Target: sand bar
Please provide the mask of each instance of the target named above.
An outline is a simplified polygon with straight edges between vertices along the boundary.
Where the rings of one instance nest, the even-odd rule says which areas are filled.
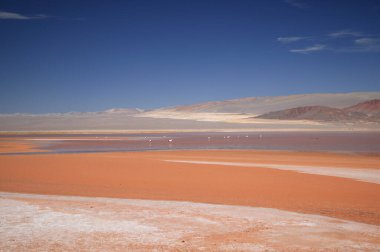
[[[241,167],[220,165],[171,163],[163,160],[199,160],[223,162],[249,162],[288,165],[324,166],[345,167],[372,169],[378,169],[380,157],[371,155],[276,151],[172,151],[83,154],[48,154],[36,155],[0,156],[0,191],[28,193],[109,197],[185,201],[273,208],[302,213],[315,214],[372,224],[380,225],[380,185],[343,178],[300,173],[292,171],[251,167]]]
[[[268,168],[275,169],[292,171],[296,171],[302,173],[330,176],[338,177],[347,178],[370,183],[380,184],[380,169],[369,169],[357,168],[335,167],[307,166],[293,165],[264,164],[260,163],[252,163],[230,162],[217,162],[190,160],[164,160],[170,162],[185,163],[198,164],[215,165],[236,166],[247,167]]]

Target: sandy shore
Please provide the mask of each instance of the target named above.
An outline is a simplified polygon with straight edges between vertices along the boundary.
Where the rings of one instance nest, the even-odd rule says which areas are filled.
[[[301,214],[267,208],[217,205],[172,201],[162,201],[56,196],[4,193],[0,193],[0,211],[1,215],[0,236],[0,251],[7,251],[346,251],[377,251],[380,241],[380,227],[361,223],[314,215]]]
[[[302,213],[315,214],[371,224],[380,225],[380,184],[364,182],[353,179],[326,175],[307,174],[289,170],[282,170],[265,167],[250,167],[214,164],[200,164],[169,162],[164,160],[200,160],[214,162],[239,162],[278,165],[316,166],[328,169],[342,169],[351,168],[379,171],[380,157],[375,155],[341,154],[305,152],[271,151],[227,151],[177,151],[77,154],[42,154],[36,155],[0,156],[0,191],[45,194],[72,195],[185,201],[273,208]]]

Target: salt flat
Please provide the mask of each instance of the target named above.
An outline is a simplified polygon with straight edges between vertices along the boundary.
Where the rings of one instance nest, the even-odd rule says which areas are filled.
[[[9,193],[1,192],[0,197],[0,212],[1,216],[0,237],[0,251],[53,251],[57,250],[74,251],[82,250],[91,251],[120,251],[125,250],[144,251],[148,250],[161,251],[193,250],[210,251],[279,251],[302,250],[347,251],[376,251],[380,244],[380,227],[373,225],[308,214],[303,214],[267,208],[205,204],[188,202],[120,199],[89,197],[82,197]]]

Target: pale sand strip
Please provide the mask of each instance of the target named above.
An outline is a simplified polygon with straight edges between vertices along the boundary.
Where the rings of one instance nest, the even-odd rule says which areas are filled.
[[[267,208],[219,205],[172,201],[139,200],[61,196],[54,196],[8,193],[0,193],[0,251],[49,251],[53,250],[68,251],[124,251],[128,250],[141,251],[155,250],[162,251],[195,251],[293,251],[297,250],[318,251],[376,251],[380,245],[380,226],[366,224],[315,215],[297,213]]]
[[[233,166],[250,167],[261,168],[267,168],[300,172],[301,173],[338,177],[347,178],[359,181],[367,182],[371,183],[380,184],[380,169],[351,168],[347,167],[332,167],[310,166],[288,165],[270,164],[254,163],[232,162],[201,161],[193,160],[165,160],[163,161],[172,162],[182,163],[199,164],[214,165]]]

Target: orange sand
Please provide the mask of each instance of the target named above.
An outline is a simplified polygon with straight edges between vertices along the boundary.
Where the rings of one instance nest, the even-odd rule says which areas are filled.
[[[6,140],[1,140],[0,143],[0,153],[15,153],[34,152],[43,152],[43,150],[36,149],[37,146],[29,142],[17,139],[10,139]]]
[[[188,201],[266,207],[306,213],[318,214],[373,224],[380,225],[380,185],[334,177],[297,173],[297,172],[249,167],[234,167],[218,165],[208,165],[173,163],[162,161],[169,159],[181,159],[230,161],[306,165],[316,165],[377,168],[380,163],[380,157],[352,154],[310,153],[274,151],[162,151],[158,152],[101,153],[93,154],[54,154],[7,156],[0,156],[0,191],[48,194],[94,196]]]

